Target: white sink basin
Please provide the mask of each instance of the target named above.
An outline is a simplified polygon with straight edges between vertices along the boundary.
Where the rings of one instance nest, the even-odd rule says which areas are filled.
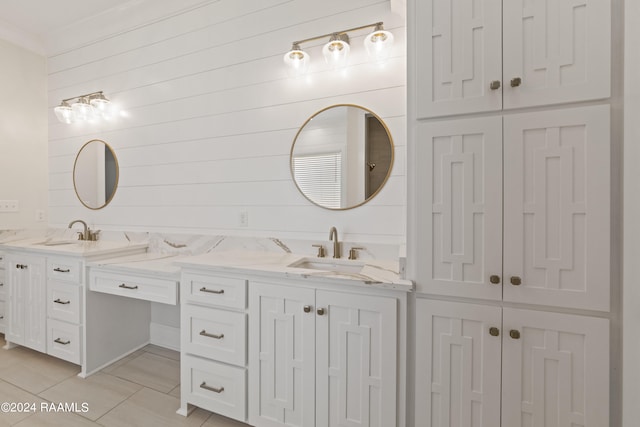
[[[34,243],[31,245],[52,246],[67,245],[80,243],[82,241],[76,240],[52,240],[50,241],[43,241]]]
[[[334,259],[330,258],[302,258],[288,265],[288,267],[306,269],[325,271],[339,273],[360,273],[364,266],[364,263],[358,261]]]

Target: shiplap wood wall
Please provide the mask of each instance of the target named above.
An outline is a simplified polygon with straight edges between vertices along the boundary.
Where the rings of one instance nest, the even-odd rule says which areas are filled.
[[[98,229],[154,231],[315,239],[326,239],[330,226],[337,226],[344,240],[397,244],[405,242],[406,192],[405,166],[406,162],[406,58],[404,17],[392,12],[390,1],[370,0],[250,0],[184,1],[180,11],[171,11],[169,0],[133,2],[131,9],[110,12],[67,29],[48,40],[49,130],[49,225],[64,226],[72,219],[83,218]],[[312,113],[335,103],[356,103],[374,111],[387,123],[395,142],[395,164],[387,185],[372,202],[351,211],[330,211],[312,205],[298,192],[291,178],[289,163],[290,147],[298,129]],[[289,79],[281,59],[293,41],[379,21],[396,36],[393,57],[383,68],[369,62],[362,44],[367,31],[352,33],[351,63],[345,70],[330,70],[320,54],[324,40],[303,45],[313,58],[308,78]],[[96,212],[83,207],[74,194],[72,176],[75,154],[87,140],[101,138],[115,149],[120,168],[119,188],[110,206]],[[101,89],[128,114],[112,123],[66,125],[56,122],[52,109],[61,99]],[[248,227],[240,227],[240,212],[248,213]]]

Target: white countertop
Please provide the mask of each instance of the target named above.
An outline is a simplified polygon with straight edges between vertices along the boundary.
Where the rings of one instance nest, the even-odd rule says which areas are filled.
[[[142,253],[120,257],[109,258],[102,260],[90,262],[88,266],[110,271],[116,271],[128,273],[160,276],[164,278],[169,277],[179,280],[181,267],[174,262],[184,257],[179,255],[144,252],[146,253]]]
[[[88,257],[99,257],[118,254],[120,252],[141,251],[147,248],[148,244],[145,242],[113,241],[105,240],[91,241],[69,240],[50,240],[41,237],[37,238],[30,238],[0,243],[0,249],[4,248],[8,249],[29,251],[46,255],[58,255]]]
[[[277,278],[281,277],[328,281],[344,284],[375,287],[408,291],[413,290],[413,282],[400,278],[398,261],[367,260],[350,260],[344,259],[334,260],[330,258],[317,258],[287,253],[236,251],[228,251],[181,258],[174,261],[176,265],[184,267],[211,269],[219,272],[240,273],[246,273]],[[307,260],[311,262],[317,261],[328,264],[327,269],[331,268],[330,264],[334,263],[345,266],[361,267],[358,272],[343,272],[295,267],[294,265]]]

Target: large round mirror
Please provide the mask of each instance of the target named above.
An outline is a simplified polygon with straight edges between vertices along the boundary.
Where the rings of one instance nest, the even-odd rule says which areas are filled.
[[[74,186],[76,194],[81,203],[88,208],[96,210],[105,207],[114,197],[118,183],[119,173],[117,158],[112,148],[106,142],[99,140],[92,140],[84,144],[79,151],[74,163],[73,178]]]
[[[394,152],[391,135],[383,121],[372,111],[356,105],[341,104],[328,107],[316,113],[308,119],[298,131],[291,150],[290,161],[291,172],[297,187],[305,197],[315,204],[328,209],[340,210],[356,207],[372,199],[386,183],[392,168]]]

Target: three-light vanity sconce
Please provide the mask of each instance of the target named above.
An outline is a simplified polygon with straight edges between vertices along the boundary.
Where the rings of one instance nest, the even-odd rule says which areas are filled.
[[[369,56],[376,62],[385,62],[389,57],[394,38],[392,33],[383,29],[383,21],[371,24],[309,38],[293,42],[291,50],[284,55],[284,61],[289,68],[291,76],[300,76],[307,72],[310,60],[310,55],[301,49],[300,45],[304,43],[330,37],[329,41],[325,44],[322,50],[325,61],[334,68],[339,68],[346,65],[350,51],[350,40],[347,33],[374,27],[374,30],[364,38],[364,46]]]
[[[76,122],[92,122],[101,119],[108,120],[114,118],[117,112],[113,105],[104,95],[102,91],[99,91],[61,100],[60,105],[54,108],[54,112],[57,118],[60,122],[69,124]]]

